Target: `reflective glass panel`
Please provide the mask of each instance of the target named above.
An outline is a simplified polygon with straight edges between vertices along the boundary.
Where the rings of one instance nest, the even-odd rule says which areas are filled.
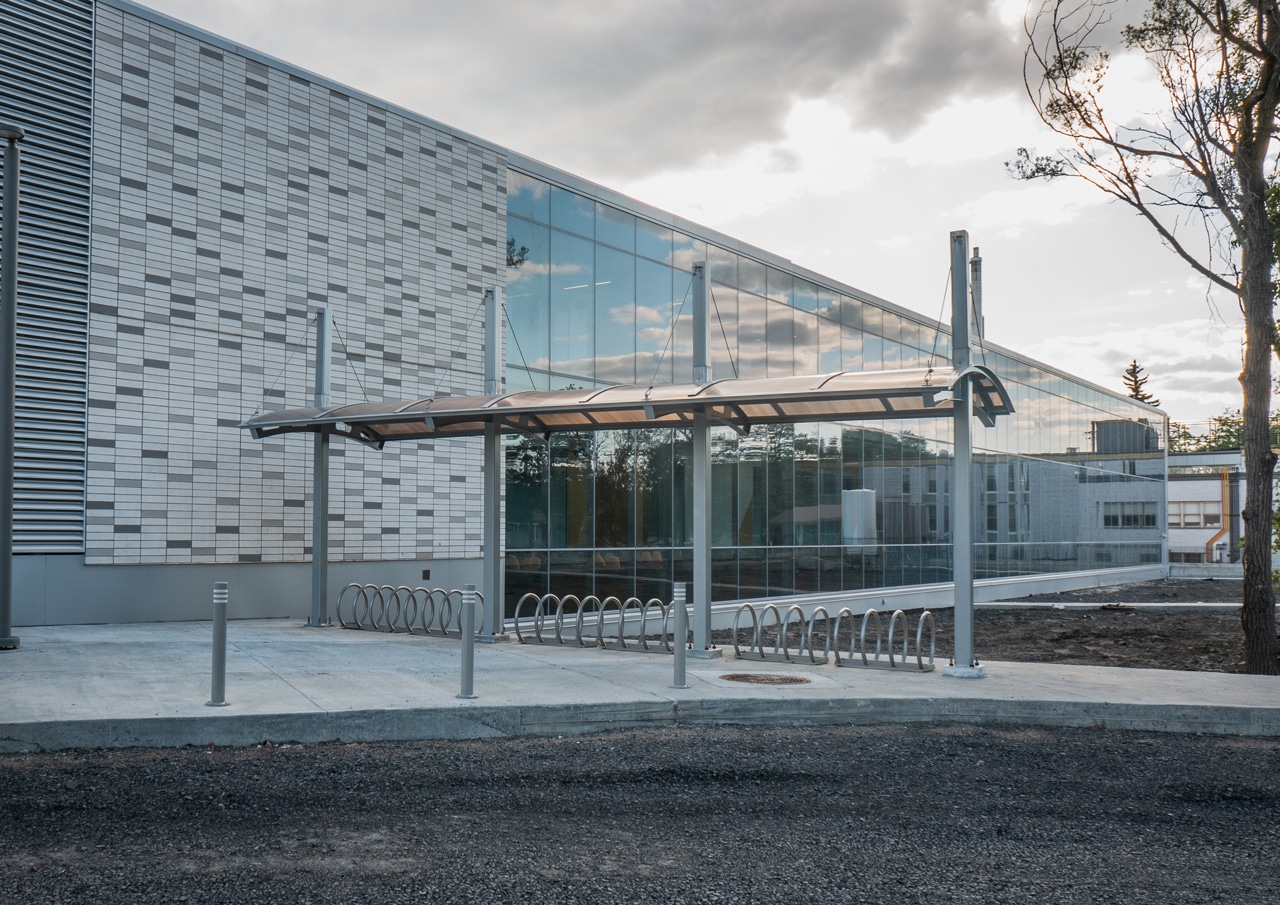
[[[856,299],[841,295],[838,320],[847,328],[863,329],[863,303]]]
[[[508,549],[533,548],[546,548],[548,540],[547,530],[548,450],[546,443],[531,437],[507,437],[504,442],[506,490],[506,545]]]
[[[736,527],[738,470],[737,466],[738,450],[737,434],[723,429],[712,431],[711,466],[712,494],[712,545],[724,547],[736,545]]]
[[[738,296],[738,366],[739,376],[759,378],[768,376],[768,364],[766,301],[761,297],[745,292],[740,292]]]
[[[794,543],[794,512],[795,500],[794,449],[795,427],[791,425],[771,425],[766,429],[768,438],[768,533],[770,545],[790,545]]]
[[[636,323],[635,272],[636,260],[634,256],[605,247],[597,247],[595,276],[596,379],[606,383],[629,384],[636,382]]]
[[[595,591],[596,596],[603,600],[611,596],[624,600],[634,595],[636,556],[635,551],[626,549],[605,549],[596,553],[594,557]]]
[[[767,488],[766,443],[760,431],[753,431],[751,435],[741,438],[739,444],[738,486],[737,501],[737,542],[744,546],[764,545],[767,537]]]
[[[673,464],[672,433],[668,428],[636,431],[637,490],[635,535],[637,546],[650,547],[670,547],[672,542],[672,526]]]
[[[545,224],[549,222],[550,186],[545,182],[512,170],[508,170],[507,214],[512,215],[524,217]]]
[[[738,287],[757,296],[764,297],[767,291],[765,265],[753,259],[743,256],[739,256],[738,267]]]
[[[636,450],[634,434],[630,432],[609,431],[596,434],[595,453],[595,547],[629,547],[634,545],[634,506],[636,495]]]
[[[551,192],[551,226],[566,230],[591,239],[594,233],[594,203],[589,199],[558,187],[553,186]]]
[[[793,309],[793,330],[794,374],[818,374],[821,370],[819,364],[819,318],[812,314]]]
[[[794,498],[793,502],[795,545],[817,545],[820,541],[821,510],[820,505],[819,429],[817,424],[802,424],[794,427]]]
[[[738,372],[738,330],[739,320],[737,291],[712,283],[711,290],[709,352],[714,380],[736,376]]]
[[[669,343],[671,331],[673,270],[669,267],[638,258],[636,268],[636,337],[637,381],[643,383],[671,384],[673,368]]]
[[[767,377],[790,376],[795,373],[794,366],[793,334],[795,326],[793,318],[793,309],[772,299],[767,302],[767,336],[765,353],[767,360]]]
[[[708,249],[710,273],[711,280],[725,286],[737,288],[737,255],[717,246],[709,245]]]
[[[625,251],[634,252],[636,239],[636,218],[630,214],[604,204],[596,202],[596,240]]]
[[[707,260],[707,243],[673,230],[673,243],[672,264],[678,270],[691,273],[693,263]]]
[[[794,293],[794,277],[790,274],[768,266],[767,271],[767,297],[772,301],[788,306],[793,305]]]
[[[506,349],[508,362],[544,372],[549,366],[550,269],[550,232],[547,228],[516,218],[509,218],[508,233],[524,261],[507,269],[506,307],[508,319]],[[544,376],[532,378],[540,387],[546,389]]]
[[[818,309],[818,288],[815,284],[800,278],[796,278],[794,286],[794,305],[798,310],[813,312]]]
[[[823,318],[818,318],[818,327],[819,359],[818,369],[820,373],[830,373],[843,369],[841,341],[841,326]]]
[[[675,312],[675,327],[671,340],[670,352],[675,383],[692,382],[693,307],[692,298],[692,290],[693,276],[676,270],[673,297]]]
[[[592,448],[591,435],[583,433],[557,433],[550,436],[550,538],[552,548],[589,547],[593,541],[592,462]]]
[[[551,368],[565,374],[591,379],[594,374],[594,245],[586,240],[554,230],[551,238],[552,268],[550,335]]]
[[[670,264],[672,256],[672,229],[643,219],[638,218],[636,222],[636,250],[638,254],[665,264]]]

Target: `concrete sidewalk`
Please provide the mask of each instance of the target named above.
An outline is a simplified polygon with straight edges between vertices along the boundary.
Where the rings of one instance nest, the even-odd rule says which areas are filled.
[[[210,707],[211,629],[209,622],[23,628],[19,650],[0,652],[0,751],[126,746],[245,745],[264,741],[399,740],[569,734],[647,725],[735,723],[816,725],[931,720],[1061,725],[1280,737],[1280,679],[1223,674],[1037,664],[988,663],[989,677],[970,681],[927,673],[732,659],[688,660],[688,689],[674,689],[672,655],[535,644],[477,644],[474,700],[459,700],[461,643],[458,639],[304,627],[295,620],[248,620],[229,623],[225,707]],[[805,678],[797,685],[743,684],[723,677],[734,673]]]

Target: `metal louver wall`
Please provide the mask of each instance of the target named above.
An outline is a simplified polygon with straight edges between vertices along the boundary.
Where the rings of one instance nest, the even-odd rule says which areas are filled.
[[[15,552],[81,552],[84,548],[84,512],[91,160],[93,3],[89,0],[0,0],[0,121],[23,127],[19,249],[14,541]]]

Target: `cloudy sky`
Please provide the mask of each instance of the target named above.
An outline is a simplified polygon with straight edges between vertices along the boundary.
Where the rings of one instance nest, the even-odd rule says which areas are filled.
[[[1025,184],[1012,181],[1003,166],[1019,146],[1055,147],[1026,101],[1022,83],[1022,0],[531,0],[147,0],[153,8],[790,258],[796,263],[936,318],[942,310],[951,229],[966,228],[983,256],[987,338],[1118,391],[1124,367],[1135,358],[1148,370],[1152,390],[1175,420],[1199,422],[1239,403],[1240,320],[1234,299],[1217,297],[1127,209],[1080,183]],[[1149,113],[1159,108],[1160,93],[1144,61],[1115,59],[1114,109]]]

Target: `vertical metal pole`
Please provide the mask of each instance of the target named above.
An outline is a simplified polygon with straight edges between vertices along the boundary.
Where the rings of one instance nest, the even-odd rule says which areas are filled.
[[[0,650],[17,649],[21,641],[12,633],[13,567],[13,520],[15,417],[17,272],[19,229],[20,154],[17,143],[26,133],[17,126],[0,125],[0,138],[6,142],[4,150],[4,184],[0,263]]]
[[[461,657],[461,689],[457,697],[463,699],[472,699],[476,697],[474,691],[475,612],[477,599],[475,584],[468,584],[464,586],[460,619],[461,642],[462,646]]]
[[[968,379],[958,381],[955,389],[956,399],[953,412],[955,449],[952,484],[952,525],[953,547],[955,663],[944,669],[944,674],[959,677],[981,677],[986,669],[977,666],[973,651],[973,535],[971,395]],[[966,231],[953,231],[951,237],[953,366],[959,372],[971,364],[970,297],[968,275],[968,235]]]
[[[502,494],[504,475],[501,437],[496,423],[485,424],[483,462],[483,586],[487,609],[485,616],[486,641],[505,639],[505,601],[503,543]],[[499,286],[485,289],[485,325],[484,390],[485,395],[496,395],[502,392],[501,378],[503,330],[503,291]]]
[[[225,693],[225,679],[226,667],[228,582],[215,582],[213,593],[212,662],[211,696],[206,706],[226,706]]]
[[[969,262],[970,266],[970,292],[973,310],[973,331],[981,341],[985,333],[985,324],[982,303],[982,261],[979,248],[975,246]]]
[[[323,429],[319,429],[314,436],[313,477],[312,580],[311,614],[307,625],[314,626],[328,625],[327,606],[329,510],[329,455],[330,435]],[[327,309],[320,308],[316,316],[315,389],[314,405],[321,408],[329,405],[331,344],[330,335],[330,315]]]
[[[674,659],[672,687],[678,689],[688,688],[686,676],[686,655],[688,628],[687,624],[686,595],[685,583],[677,582],[673,588],[672,611],[674,624],[673,629],[673,649]]]
[[[711,641],[711,512],[712,506],[710,428],[705,411],[695,411],[692,429],[693,513],[693,551],[694,657],[708,657],[718,655],[718,650],[713,652]],[[693,264],[692,290],[693,324],[693,382],[700,386],[712,382],[712,370],[708,359],[709,339],[708,304],[709,300],[708,269],[705,261]]]

